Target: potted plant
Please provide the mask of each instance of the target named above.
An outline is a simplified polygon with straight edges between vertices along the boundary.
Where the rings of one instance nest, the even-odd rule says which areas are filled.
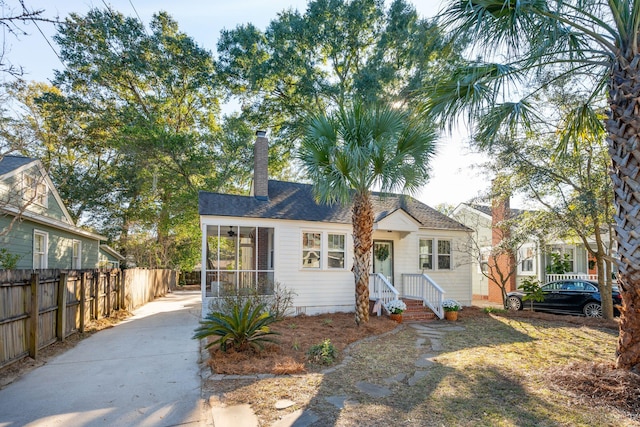
[[[442,302],[442,306],[445,313],[445,319],[453,321],[457,320],[458,312],[461,308],[460,303],[455,300],[451,299],[447,299]]]
[[[390,315],[389,315],[391,319],[399,323],[402,323],[402,314],[407,308],[405,303],[401,300],[396,299],[389,302],[385,304],[386,309],[389,311]]]

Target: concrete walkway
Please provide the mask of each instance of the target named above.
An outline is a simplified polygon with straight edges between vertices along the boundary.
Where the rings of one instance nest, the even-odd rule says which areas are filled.
[[[211,414],[201,399],[201,382],[198,363],[199,341],[191,339],[200,317],[200,291],[174,292],[134,311],[134,316],[113,328],[97,333],[0,391],[0,426],[150,426],[154,427],[183,426],[212,426]]]

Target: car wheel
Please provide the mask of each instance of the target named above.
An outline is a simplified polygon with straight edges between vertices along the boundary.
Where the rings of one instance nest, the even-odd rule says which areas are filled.
[[[583,312],[585,316],[590,317],[598,317],[598,318],[602,317],[602,308],[600,303],[595,302],[591,302],[586,304],[583,308]]]
[[[521,299],[516,296],[509,296],[507,299],[507,308],[510,310],[515,310],[513,311],[521,310],[524,308],[523,307]]]

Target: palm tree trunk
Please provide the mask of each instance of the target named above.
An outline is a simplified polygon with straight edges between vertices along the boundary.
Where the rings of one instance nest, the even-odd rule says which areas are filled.
[[[374,217],[372,204],[369,193],[359,193],[355,195],[352,211],[352,219],[354,250],[354,259],[353,270],[355,282],[355,297],[356,301],[355,312],[355,320],[358,325],[369,321],[369,280],[371,265],[371,255],[373,228]]]
[[[637,145],[640,140],[640,103],[638,103],[640,92],[637,82],[640,77],[640,56],[635,56],[629,48],[626,52],[619,52],[617,59],[612,68],[609,89],[610,116],[606,124],[608,135],[609,152],[612,159],[612,178],[615,192],[614,196],[616,209],[615,220],[616,224],[615,228],[618,247],[619,286],[621,291],[622,305],[616,364],[618,368],[640,371],[640,239],[638,233],[640,229],[640,216],[637,211],[640,204],[640,149]]]

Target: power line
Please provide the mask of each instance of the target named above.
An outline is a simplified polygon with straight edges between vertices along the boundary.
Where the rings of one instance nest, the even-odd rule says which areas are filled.
[[[129,0],[129,2],[135,13],[138,19],[142,25],[145,32],[148,35],[145,24],[138,13],[138,12],[133,3],[132,0]]]
[[[67,68],[67,67],[57,50],[54,47],[47,37],[41,29],[36,21],[32,21],[51,49],[64,67]]]

